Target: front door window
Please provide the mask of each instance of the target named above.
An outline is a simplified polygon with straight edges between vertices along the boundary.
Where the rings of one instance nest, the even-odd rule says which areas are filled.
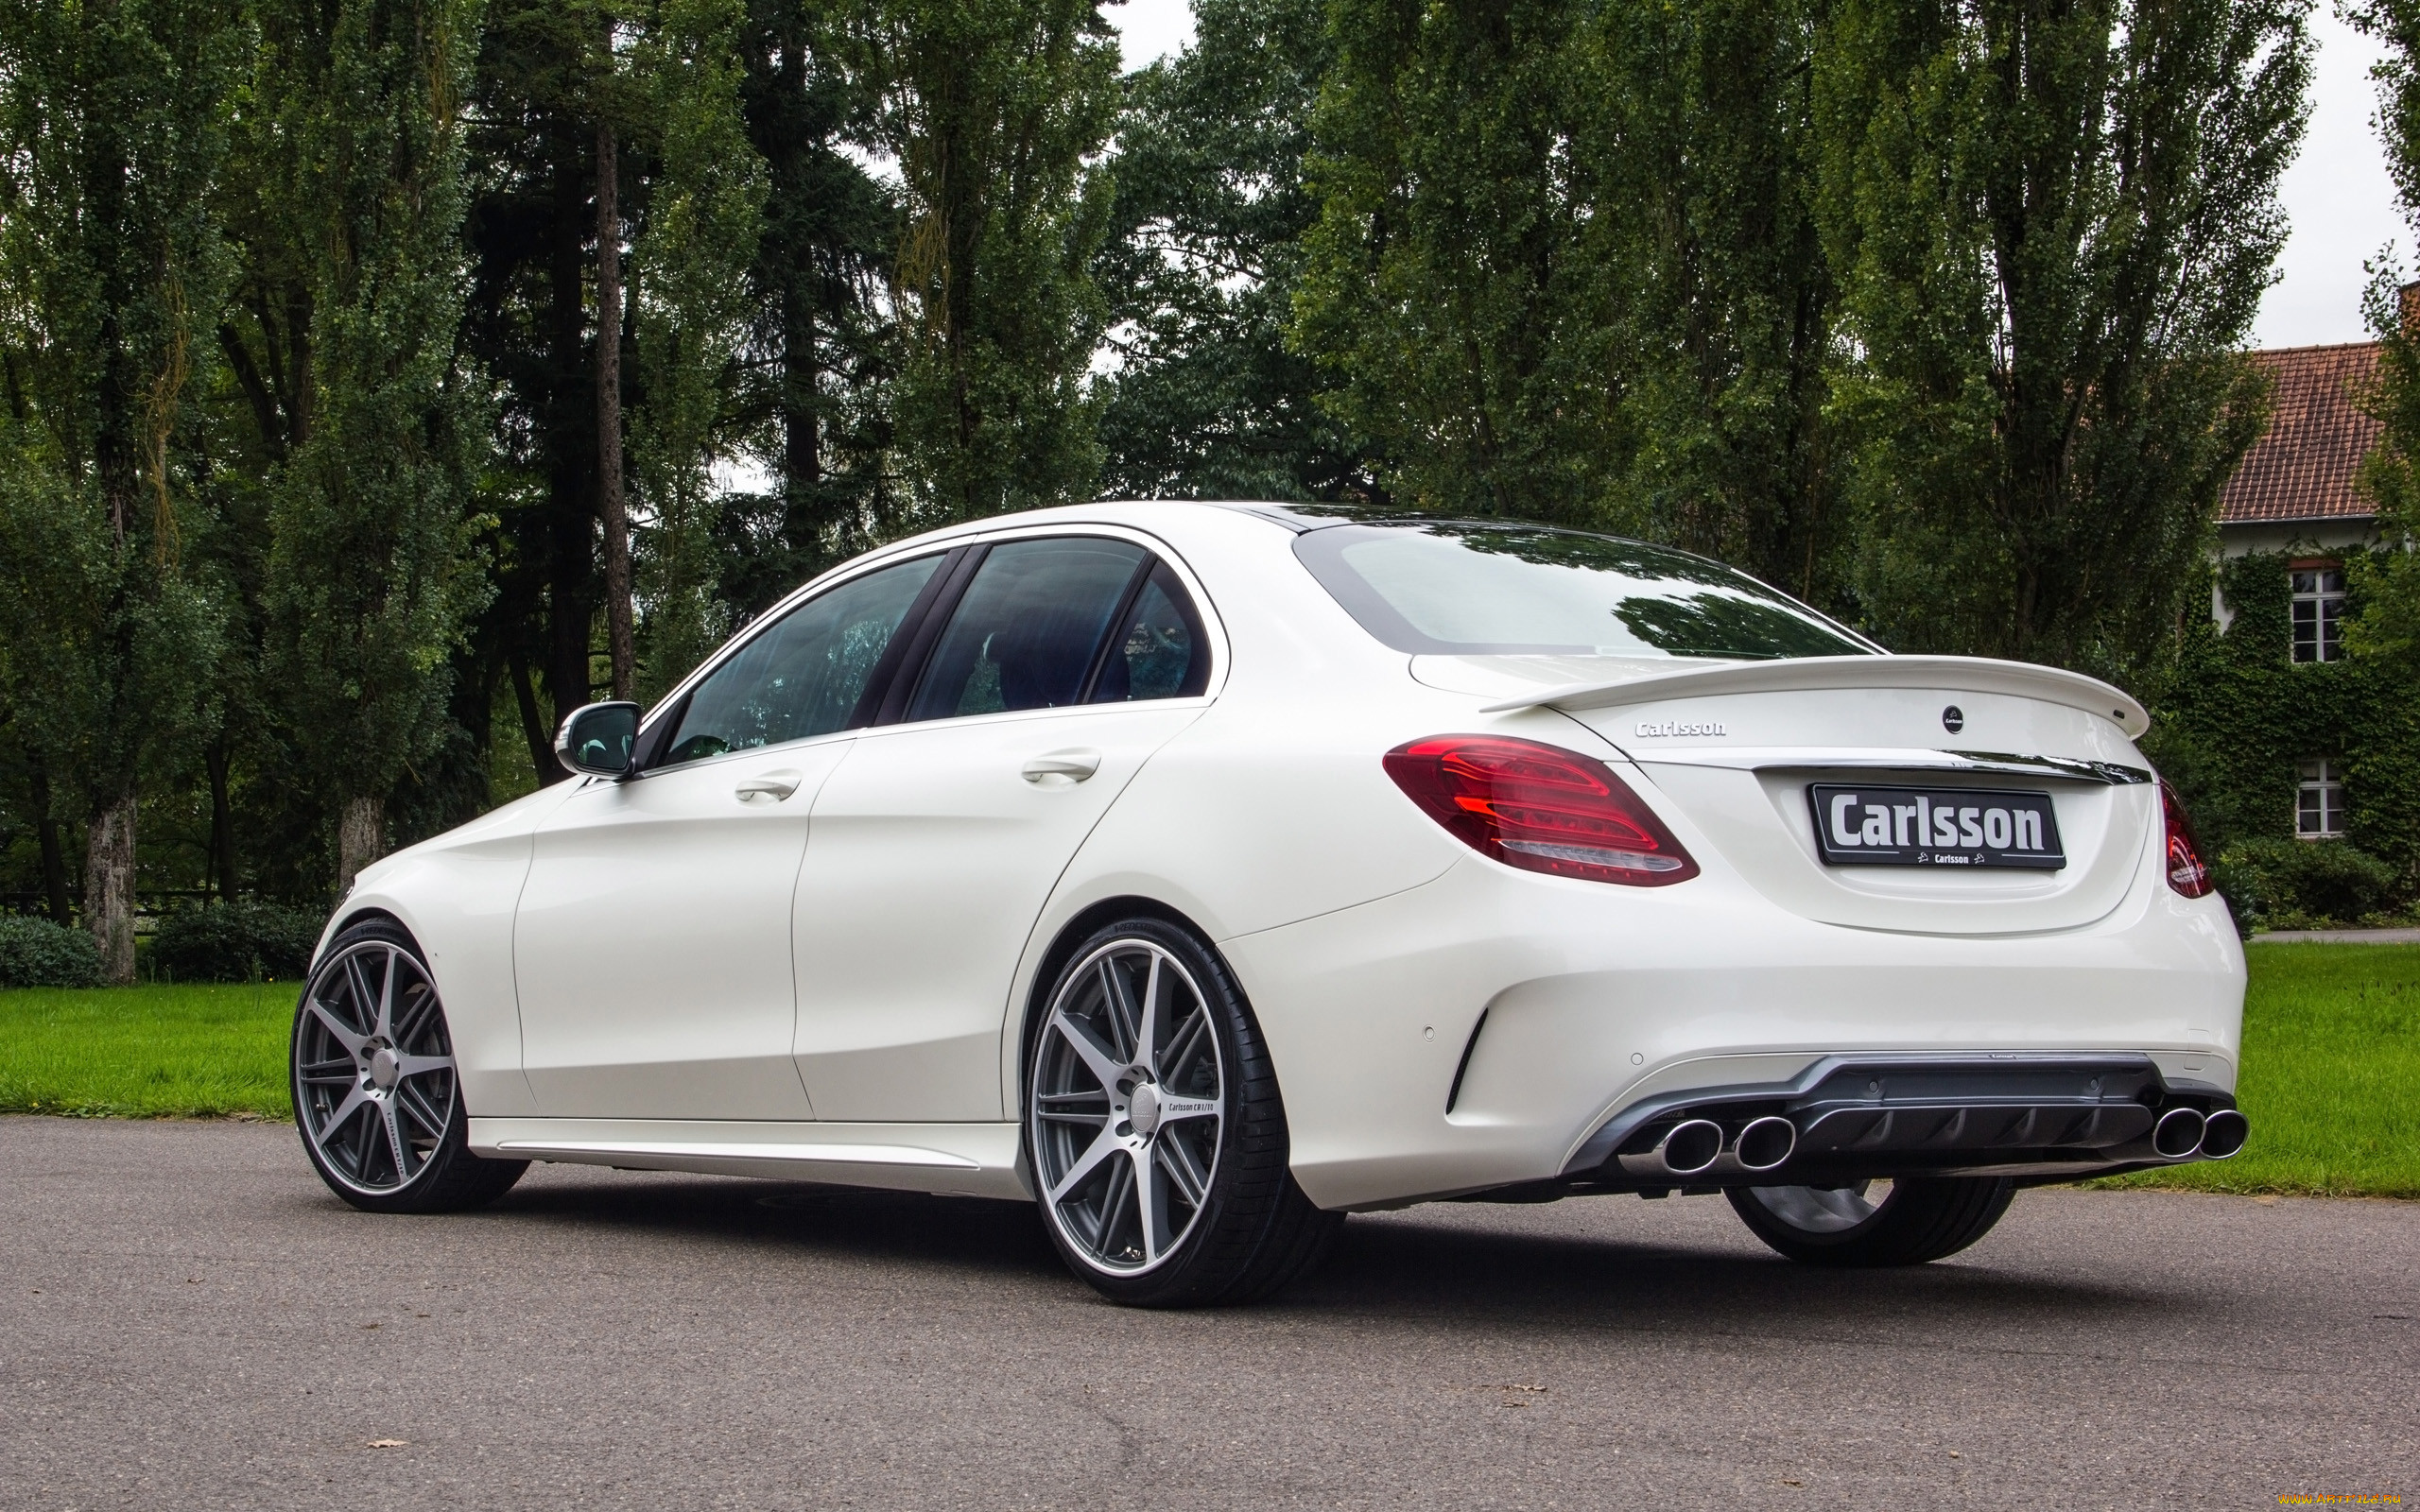
[[[655,766],[678,765],[732,750],[780,744],[832,732],[856,723],[869,679],[907,614],[942,559],[938,554],[892,566],[839,585],[798,607],[707,676],[691,694]]]

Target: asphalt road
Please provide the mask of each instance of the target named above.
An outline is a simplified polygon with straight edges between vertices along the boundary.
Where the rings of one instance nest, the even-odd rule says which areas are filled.
[[[543,1166],[494,1211],[447,1219],[367,1217],[327,1195],[284,1125],[0,1119],[0,1506],[13,1508],[674,1507],[1554,1507],[2273,1506],[2290,1492],[2420,1493],[2420,1205],[2067,1192],[2032,1193],[1975,1249],[1912,1273],[1808,1273],[1767,1255],[1717,1198],[1598,1198],[1541,1207],[1445,1205],[1356,1218],[1324,1273],[1253,1311],[1148,1314],[1108,1307],[1062,1271],[1021,1206]]]

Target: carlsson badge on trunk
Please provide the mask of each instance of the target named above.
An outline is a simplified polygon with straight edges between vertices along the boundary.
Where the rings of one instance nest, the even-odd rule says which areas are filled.
[[[1962,730],[1964,721],[1962,712],[1958,706],[1952,705],[1945,708],[1942,714],[1942,722],[1947,731],[1954,734]]]

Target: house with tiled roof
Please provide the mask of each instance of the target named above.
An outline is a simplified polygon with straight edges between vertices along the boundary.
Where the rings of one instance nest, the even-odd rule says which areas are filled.
[[[2377,443],[2383,427],[2364,408],[2365,390],[2377,375],[2381,351],[2376,342],[2261,351],[2251,355],[2271,380],[2272,419],[2221,494],[2212,593],[2218,635],[2200,642],[2169,695],[2172,736],[2200,770],[2201,799],[2232,842],[2288,838],[2345,843],[2385,859],[2408,879],[2420,875],[2420,798],[2410,776],[2420,760],[2420,728],[2408,674],[2387,665],[2347,660],[2342,633],[2348,592],[2346,561],[2377,545],[2376,508],[2359,486],[2362,463]]]
[[[2360,404],[2360,391],[2376,377],[2380,351],[2376,342],[2259,351],[2252,358],[2272,381],[2272,415],[2267,428],[2222,491],[2219,520],[2224,555],[2290,549],[2298,544],[2318,542],[2347,548],[2369,541],[2376,510],[2357,487],[2360,466],[2380,435],[2381,425]]]

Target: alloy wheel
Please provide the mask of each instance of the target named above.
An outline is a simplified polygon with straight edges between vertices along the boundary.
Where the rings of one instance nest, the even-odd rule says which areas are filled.
[[[1029,1105],[1031,1144],[1046,1210],[1061,1235],[1090,1263],[1112,1274],[1135,1275],[1156,1268],[1180,1247],[1198,1223],[1215,1177],[1226,1117],[1226,1070],[1208,1005],[1193,977],[1172,953],[1149,939],[1128,938],[1103,944],[1068,971],[1039,1032]]]
[[[367,938],[340,951],[321,965],[307,986],[293,1045],[298,1120],[326,1171],[353,1189],[367,1194],[397,1193],[419,1177],[441,1148],[455,1114],[458,1091],[455,1062],[439,997],[424,967],[407,950],[383,940]]]

